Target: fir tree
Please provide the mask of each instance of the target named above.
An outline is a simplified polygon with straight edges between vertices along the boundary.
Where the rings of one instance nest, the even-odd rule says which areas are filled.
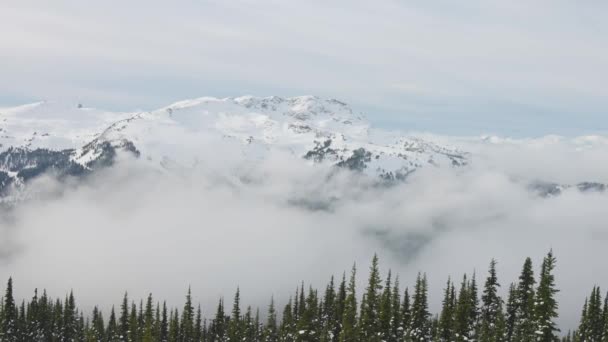
[[[345,300],[344,312],[342,318],[342,327],[339,339],[340,342],[355,342],[359,341],[357,327],[357,310],[356,287],[356,265],[353,266]]]
[[[535,340],[536,336],[535,332],[536,326],[534,321],[535,315],[535,307],[534,309],[535,298],[534,287],[535,283],[532,266],[532,262],[530,258],[527,258],[524,264],[519,280],[517,292],[518,297],[517,304],[517,317],[515,325],[514,341],[523,342],[531,342]]]
[[[112,306],[106,334],[106,341],[109,342],[117,342],[121,340],[119,328],[117,324],[114,306]]]
[[[430,314],[428,310],[427,280],[425,274],[424,276],[419,273],[417,277],[411,312],[410,337],[417,341],[430,341],[431,337]]]
[[[267,322],[264,333],[264,341],[269,342],[274,342],[278,341],[277,322],[276,311],[273,296],[271,299],[268,309]]]
[[[506,306],[505,313],[505,341],[509,342],[513,341],[513,339],[517,317],[518,305],[517,301],[518,299],[517,290],[515,284],[511,283],[509,288]]]
[[[410,297],[409,293],[409,289],[406,287],[404,294],[403,302],[401,306],[401,325],[404,328],[403,333],[404,338],[409,339],[410,335],[411,311]]]
[[[226,324],[226,320],[225,316],[224,311],[223,299],[220,299],[215,316],[212,322],[210,329],[210,335],[209,342],[222,342],[226,341],[227,334]]]
[[[192,341],[194,333],[194,308],[192,302],[191,292],[191,288],[189,286],[186,298],[186,302],[185,302],[180,323],[179,336],[180,341]]]
[[[163,302],[162,317],[159,330],[159,340],[162,342],[168,342],[169,338],[169,329],[168,314],[167,309],[166,302]]]
[[[17,324],[18,314],[13,295],[13,283],[12,278],[9,278],[4,298],[3,311],[2,341],[10,342],[17,341],[19,336],[18,337]]]
[[[203,325],[202,318],[202,312],[200,304],[199,304],[197,309],[194,328],[194,332],[193,341],[201,341],[203,337],[203,330],[202,323]]]
[[[129,294],[125,293],[121,307],[121,312],[119,320],[119,335],[120,341],[128,342],[129,337],[130,333],[129,324],[129,312],[128,295]]]
[[[481,342],[491,342],[502,341],[504,334],[504,318],[502,310],[502,300],[498,294],[499,285],[496,272],[496,261],[493,259],[490,264],[489,274],[486,280],[482,297],[481,316],[479,340]]]
[[[379,330],[378,334],[381,340],[386,341],[392,340],[392,325],[393,313],[392,304],[393,306],[392,297],[392,272],[389,270],[382,294],[380,298],[379,311]]]
[[[381,340],[380,321],[380,296],[379,294],[382,289],[381,280],[379,272],[378,259],[377,255],[374,255],[370,269],[368,283],[361,307],[361,324],[359,328],[361,333],[362,340],[372,342]]]
[[[455,313],[456,309],[455,292],[454,286],[449,278],[448,279],[444,293],[444,298],[442,303],[442,307],[441,314],[438,321],[438,329],[437,340],[443,342],[453,341],[455,334]]]
[[[240,290],[241,289],[237,288],[234,298],[232,311],[230,320],[228,323],[228,333],[227,331],[229,341],[240,341],[242,338],[241,315],[240,302]]]
[[[391,304],[392,316],[390,324],[391,328],[391,334],[387,342],[395,342],[402,341],[404,335],[403,334],[405,328],[403,325],[403,321],[401,313],[401,300],[399,279],[398,275],[395,280],[394,285],[392,291],[392,299]]]
[[[535,320],[537,325],[536,329],[537,341],[544,342],[554,342],[557,338],[557,332],[559,332],[555,320],[558,316],[558,305],[555,296],[558,291],[555,287],[555,280],[552,271],[554,270],[556,261],[551,250],[544,259],[542,264],[539,285],[536,293]],[[603,329],[603,321],[600,317],[600,339]],[[601,307],[600,309],[600,316],[601,314]],[[599,296],[599,288],[598,293]]]

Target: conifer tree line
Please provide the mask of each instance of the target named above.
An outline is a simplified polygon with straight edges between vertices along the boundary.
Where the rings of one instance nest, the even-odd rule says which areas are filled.
[[[182,308],[169,308],[165,302],[156,301],[151,294],[145,299],[135,303],[126,293],[119,307],[114,307],[106,314],[96,307],[87,315],[77,307],[72,291],[64,298],[51,299],[45,291],[36,291],[30,300],[16,303],[13,294],[13,282],[10,278],[0,305],[0,342],[30,341],[73,342],[188,342],[192,341],[217,342],[232,341],[255,342],[284,342],[309,341],[332,342],[412,342],[416,341],[461,342],[468,341],[491,342],[547,342],[560,341],[601,342],[608,341],[608,295],[602,300],[600,288],[595,286],[583,306],[580,324],[577,330],[563,333],[557,328],[558,306],[555,297],[558,291],[553,274],[556,263],[553,253],[549,252],[543,259],[539,275],[535,275],[530,257],[525,260],[519,279],[509,285],[506,298],[501,298],[495,260],[491,261],[482,288],[477,284],[476,275],[464,275],[460,281],[448,279],[442,294],[442,307],[439,313],[431,314],[428,305],[428,287],[426,274],[419,273],[412,287],[402,289],[399,278],[389,271],[384,278],[380,274],[378,257],[374,256],[370,267],[366,288],[356,289],[356,267],[337,280],[332,277],[324,289],[315,289],[301,283],[283,308],[277,308],[273,297],[263,314],[251,307],[241,308],[239,288],[231,304],[220,299],[209,318],[204,318],[200,305],[194,305],[189,289]]]

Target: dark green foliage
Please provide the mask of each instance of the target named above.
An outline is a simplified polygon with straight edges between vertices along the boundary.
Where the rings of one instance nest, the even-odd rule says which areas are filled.
[[[530,258],[527,258],[522,269],[517,290],[517,310],[514,335],[514,341],[523,342],[530,342],[535,341],[535,333],[536,325],[534,320],[535,316],[535,294],[534,287],[535,283],[532,266],[532,262]]]
[[[480,312],[479,342],[491,342],[502,341],[505,333],[504,329],[505,327],[504,316],[502,308],[503,300],[499,297],[498,292],[500,285],[498,281],[496,269],[496,261],[492,260],[490,264],[489,273],[485,283],[482,299],[482,304]]]
[[[456,298],[454,285],[449,278],[446,287],[444,291],[444,298],[442,304],[442,309],[438,322],[437,341],[452,341],[455,337]]]
[[[356,285],[356,267],[354,264],[353,266],[345,300],[344,312],[342,318],[342,329],[339,338],[339,342],[352,342],[359,341],[358,337],[357,316],[357,308]]]
[[[555,266],[556,260],[551,250],[544,259],[542,264],[539,285],[536,294],[535,319],[537,325],[536,329],[537,341],[542,342],[552,342],[556,340],[558,330],[555,320],[558,316],[558,305],[555,296],[558,292],[555,286],[555,281],[553,273]],[[600,325],[599,329],[603,330],[604,321],[600,306]],[[598,297],[599,295],[599,288],[598,290]]]
[[[380,309],[381,302],[380,293],[382,288],[377,255],[374,255],[370,269],[368,284],[361,305],[361,324],[359,328],[362,340],[371,342],[380,341],[382,337],[381,334]]]
[[[409,330],[410,337],[414,340],[419,341],[430,341],[432,336],[431,333],[430,314],[428,310],[428,299],[427,280],[426,275],[422,275],[419,273],[417,277],[411,310],[411,318]]]
[[[460,288],[449,278],[443,293],[443,304],[439,315],[430,315],[427,278],[423,273],[418,273],[412,297],[407,288],[401,296],[399,279],[390,272],[382,282],[377,257],[373,258],[365,292],[358,308],[356,289],[356,269],[354,265],[348,284],[344,275],[337,288],[333,276],[320,297],[318,290],[309,286],[306,291],[303,282],[284,306],[280,320],[272,297],[262,324],[259,311],[248,306],[244,314],[241,310],[241,291],[237,289],[230,314],[226,315],[223,298],[219,302],[213,318],[207,322],[199,305],[195,311],[190,289],[187,293],[182,311],[155,303],[151,294],[137,305],[124,294],[118,317],[113,306],[106,322],[100,308],[94,306],[90,315],[78,309],[74,295],[71,291],[64,299],[50,299],[45,292],[40,297],[35,289],[33,298],[15,303],[12,278],[8,281],[4,297],[0,303],[0,341],[71,342],[225,342],[230,341],[263,342],[366,342],[373,341],[390,342],[461,341],[497,342],[542,341],[605,342],[608,338],[608,298],[602,299],[600,288],[595,286],[584,304],[579,328],[560,337],[555,321],[557,317],[556,287],[553,275],[555,260],[552,251],[544,258],[536,289],[530,259],[526,260],[517,285],[513,284],[509,288],[505,311],[500,296],[495,260],[491,262],[479,304],[475,279],[464,276]]]

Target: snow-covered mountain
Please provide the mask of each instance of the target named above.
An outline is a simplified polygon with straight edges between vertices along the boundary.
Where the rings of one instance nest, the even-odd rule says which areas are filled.
[[[253,162],[264,159],[271,151],[281,151],[314,163],[328,163],[388,179],[400,179],[422,166],[463,166],[471,161],[468,153],[414,137],[407,137],[394,133],[372,128],[361,113],[356,112],[346,104],[337,100],[306,96],[287,98],[246,96],[222,99],[206,97],[178,102],[151,112],[111,112],[53,102],[41,102],[17,107],[0,109],[0,188],[5,189],[10,185],[19,185],[44,172],[53,172],[60,176],[76,176],[89,173],[101,166],[111,165],[119,151],[124,151],[142,159],[154,167],[167,168],[172,166],[189,167],[203,163],[213,153],[236,153],[245,160]]]

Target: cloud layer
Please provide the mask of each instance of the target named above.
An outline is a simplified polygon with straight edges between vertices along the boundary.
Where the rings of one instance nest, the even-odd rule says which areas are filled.
[[[30,188],[37,196],[3,216],[1,277],[14,276],[19,296],[30,296],[34,287],[46,287],[52,295],[61,296],[72,287],[85,308],[95,303],[117,304],[126,289],[137,299],[150,292],[178,306],[189,284],[209,315],[219,296],[231,297],[236,287],[240,285],[245,302],[264,307],[272,294],[282,303],[302,279],[322,287],[332,275],[339,276],[355,262],[359,265],[362,286],[371,255],[378,251],[384,272],[389,268],[400,274],[402,284],[411,286],[418,271],[427,272],[431,285],[431,307],[437,311],[442,287],[448,275],[458,280],[464,272],[475,272],[482,283],[490,258],[497,258],[503,289],[516,279],[525,256],[532,256],[537,265],[551,247],[558,257],[557,282],[560,288],[561,322],[566,328],[576,325],[584,297],[594,284],[608,284],[608,275],[603,272],[606,253],[608,195],[599,193],[582,194],[573,189],[553,198],[539,198],[525,189],[525,179],[548,179],[559,182],[607,179],[588,179],[607,170],[600,160],[590,165],[597,153],[608,152],[598,136],[590,148],[580,149],[580,140],[499,141],[480,143],[465,139],[442,138],[477,150],[473,165],[462,169],[426,168],[415,173],[406,183],[386,188],[357,175],[323,166],[313,166],[278,153],[255,165],[218,157],[220,164],[211,159],[195,169],[164,173],[153,172],[129,159],[83,183],[59,184],[51,178],[41,178]],[[587,168],[577,174],[571,163]],[[551,175],[564,175],[554,180]]]

